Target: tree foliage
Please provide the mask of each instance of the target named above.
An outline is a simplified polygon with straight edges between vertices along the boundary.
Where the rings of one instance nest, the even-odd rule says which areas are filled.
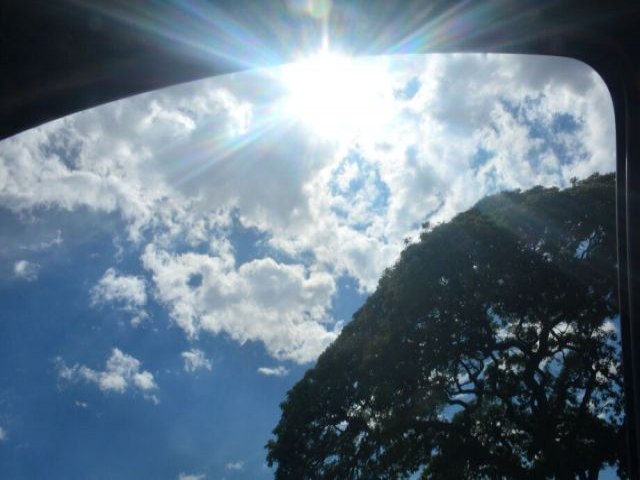
[[[596,478],[605,464],[620,466],[623,421],[620,353],[614,324],[616,320],[615,196],[613,175],[593,176],[564,190],[537,188],[524,192],[508,192],[489,197],[447,223],[422,232],[419,242],[407,246],[396,264],[385,272],[376,289],[314,366],[288,393],[273,439],[267,445],[269,465],[276,465],[276,479],[332,478],[349,479],[405,478],[417,472],[424,479],[549,479]]]

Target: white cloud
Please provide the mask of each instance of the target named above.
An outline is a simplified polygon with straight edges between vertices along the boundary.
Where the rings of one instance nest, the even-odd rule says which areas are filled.
[[[267,376],[273,376],[282,377],[288,375],[289,371],[283,366],[279,366],[275,367],[260,367],[257,371],[261,374]]]
[[[180,473],[178,479],[179,480],[205,480],[207,475],[203,474],[190,474]]]
[[[462,57],[441,63],[442,80],[437,87],[436,115],[428,115],[431,135],[425,131],[417,154],[432,164],[443,185],[444,204],[433,220],[447,220],[460,211],[468,208],[485,195],[504,189],[527,188],[540,184],[545,185],[567,186],[572,175],[583,177],[597,171],[606,172],[614,169],[615,149],[611,100],[600,79],[589,68],[577,61],[539,57],[490,56],[476,57],[466,65]],[[576,123],[576,132],[558,132],[554,122],[563,115]],[[454,96],[445,94],[452,85],[458,88],[469,88],[474,94]],[[476,156],[481,148],[490,158],[478,165]],[[428,104],[420,107],[429,112]]]
[[[244,470],[244,462],[242,461],[239,461],[235,462],[230,462],[225,465],[226,470],[236,471],[240,471]]]
[[[175,322],[191,337],[197,336],[199,332],[225,333],[238,342],[262,341],[268,352],[276,358],[289,359],[302,363],[313,360],[338,334],[328,329],[325,324],[332,321],[327,313],[336,287],[333,277],[329,274],[308,269],[302,265],[278,263],[270,258],[255,260],[244,264],[237,268],[225,258],[192,253],[175,255],[149,244],[142,257],[143,264],[152,274],[158,300],[167,305]],[[200,286],[190,286],[190,279],[197,274],[202,278]]]
[[[143,308],[147,301],[146,288],[145,282],[143,278],[135,276],[118,275],[113,268],[108,268],[98,282],[91,290],[91,302],[93,306],[97,306],[112,303],[119,304],[124,310],[133,314],[131,322],[134,326],[139,325],[148,316]]]
[[[206,358],[204,352],[198,349],[193,349],[188,351],[182,352],[181,355],[184,361],[184,370],[188,372],[193,372],[199,369],[211,370],[212,366],[210,360]]]
[[[135,307],[145,306],[147,300],[144,281],[141,277],[134,276],[118,275],[113,268],[109,268],[105,272],[103,276],[94,287],[91,292],[92,302],[98,304],[113,302],[123,302],[126,306]]]
[[[153,375],[149,371],[144,371],[140,373],[135,373],[133,376],[133,382],[137,388],[143,391],[148,391],[157,388],[157,386],[154,381]]]
[[[181,216],[184,197],[171,186],[190,174],[170,165],[163,169],[164,159],[177,155],[187,140],[195,144],[205,138],[192,138],[197,127],[206,126],[207,132],[217,132],[219,142],[223,142],[245,132],[251,122],[251,104],[245,101],[240,101],[213,81],[183,85],[173,89],[134,97],[75,114],[13,137],[0,143],[0,205],[16,212],[30,211],[40,207],[71,211],[82,207],[101,212],[118,212],[128,224],[130,240],[140,240],[143,229],[167,221],[173,222]]]
[[[132,356],[122,352],[119,348],[114,348],[107,362],[104,370],[95,370],[85,366],[76,364],[69,368],[60,357],[56,359],[59,377],[64,380],[72,382],[83,381],[97,385],[101,391],[121,394],[125,393],[128,389],[133,388],[144,394],[146,398],[156,403],[158,399],[149,393],[158,388],[152,374],[145,370],[141,370],[141,362]]]
[[[0,425],[0,442],[5,441],[7,437],[7,435],[6,430],[2,427]]]
[[[37,280],[40,268],[40,266],[36,263],[25,260],[20,260],[15,262],[14,267],[14,275],[18,278],[23,279],[27,281],[33,281]]]

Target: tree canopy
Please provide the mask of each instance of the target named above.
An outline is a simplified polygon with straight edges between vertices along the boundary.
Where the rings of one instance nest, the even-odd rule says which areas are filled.
[[[426,479],[489,479],[596,478],[604,465],[616,466],[623,477],[621,440],[624,421],[619,341],[617,335],[614,175],[595,175],[564,190],[537,187],[525,192],[507,192],[488,197],[447,223],[423,231],[418,242],[408,245],[395,265],[384,273],[377,287],[336,340],[288,393],[273,438],[267,445],[269,466],[276,465],[276,479],[330,478],[351,479],[406,478],[414,474]]]

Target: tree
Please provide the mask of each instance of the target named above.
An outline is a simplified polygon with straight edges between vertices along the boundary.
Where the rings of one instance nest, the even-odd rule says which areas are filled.
[[[417,472],[425,479],[489,479],[596,478],[604,465],[617,465],[622,476],[621,441],[624,420],[619,346],[615,331],[616,314],[615,202],[614,175],[593,176],[564,190],[537,187],[525,192],[508,192],[488,197],[449,222],[423,232],[419,242],[407,246],[396,264],[382,275],[377,288],[319,360],[289,392],[281,406],[282,416],[267,447],[269,465],[276,465],[276,479],[332,478],[347,479],[405,478]]]

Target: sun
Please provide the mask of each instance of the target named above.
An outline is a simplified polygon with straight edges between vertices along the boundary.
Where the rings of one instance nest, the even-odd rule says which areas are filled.
[[[380,59],[356,59],[328,52],[324,52],[303,61],[285,66],[282,71],[282,80],[287,90],[285,114],[306,124],[318,135],[333,139],[344,139],[367,133],[371,133],[382,126],[389,116],[392,96],[391,82],[384,64]]]

